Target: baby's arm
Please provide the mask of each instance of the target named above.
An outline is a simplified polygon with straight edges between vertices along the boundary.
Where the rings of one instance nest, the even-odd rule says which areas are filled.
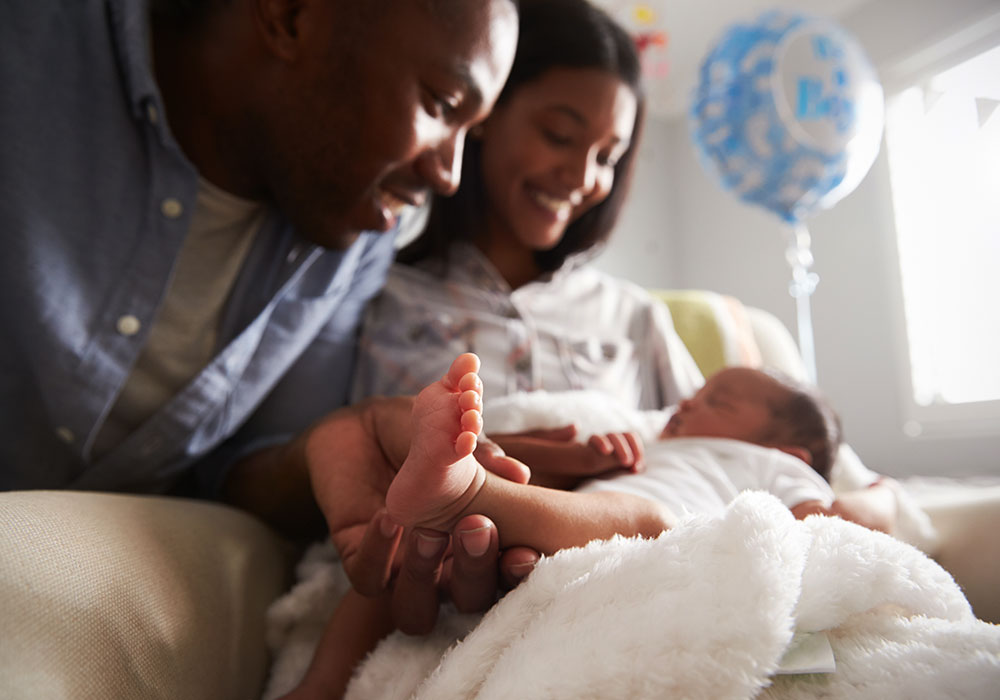
[[[884,478],[867,487],[842,494],[835,500],[831,507],[832,513],[842,518],[859,524],[871,529],[893,534],[897,516],[897,498],[892,487],[893,480]]]
[[[822,501],[815,500],[808,501],[798,504],[790,509],[796,519],[801,520],[811,515],[817,514],[830,516],[833,515],[832,508],[825,506]]]
[[[828,508],[819,501],[809,501],[801,503],[790,509],[798,520],[813,514],[820,514],[830,516],[838,516],[845,520],[859,524],[870,529],[892,534],[895,525],[897,501],[891,487],[883,483],[877,482],[871,486],[842,494]]]

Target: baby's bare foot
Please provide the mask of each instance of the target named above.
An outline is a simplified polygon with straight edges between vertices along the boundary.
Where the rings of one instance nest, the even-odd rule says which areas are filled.
[[[415,400],[412,413],[413,436],[407,458],[389,487],[386,497],[388,511],[393,520],[405,526],[419,526],[446,531],[464,514],[464,510],[480,490],[485,479],[485,470],[473,457],[478,435],[482,428],[482,383],[477,374],[480,364],[477,355],[466,353],[455,359],[445,377],[423,389]]]

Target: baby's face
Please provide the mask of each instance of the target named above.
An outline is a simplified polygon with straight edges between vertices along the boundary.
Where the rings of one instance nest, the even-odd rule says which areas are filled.
[[[756,442],[767,432],[775,420],[771,407],[788,395],[788,390],[770,376],[760,371],[742,367],[732,367],[721,370],[710,378],[692,398],[682,401],[661,434],[661,438],[678,437],[719,437]]]

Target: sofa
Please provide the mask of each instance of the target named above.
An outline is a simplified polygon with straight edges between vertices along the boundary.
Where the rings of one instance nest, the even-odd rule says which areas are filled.
[[[207,700],[259,698],[269,667],[265,630],[265,610],[289,585],[293,566],[301,552],[253,517],[223,505],[168,497],[76,492],[26,491],[0,494],[0,698],[56,699],[121,698]],[[975,488],[952,481],[943,486],[915,491],[911,499],[928,515],[937,535],[924,546],[956,578],[981,620],[1000,622],[1000,547],[994,534],[1000,530],[1000,486]],[[773,315],[706,291],[673,291],[661,295],[671,308],[680,331],[706,375],[719,363],[769,364],[801,377],[801,361],[790,333]],[[854,478],[863,481],[867,472],[857,471]]]

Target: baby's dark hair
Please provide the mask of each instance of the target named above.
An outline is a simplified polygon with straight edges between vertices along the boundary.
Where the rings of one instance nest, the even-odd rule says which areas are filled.
[[[812,458],[811,467],[829,482],[831,468],[842,440],[842,429],[840,419],[825,399],[814,386],[796,380],[780,372],[766,370],[767,374],[781,384],[789,393],[788,399],[780,403],[772,403],[770,407],[775,420],[770,434],[764,439],[807,449]]]

